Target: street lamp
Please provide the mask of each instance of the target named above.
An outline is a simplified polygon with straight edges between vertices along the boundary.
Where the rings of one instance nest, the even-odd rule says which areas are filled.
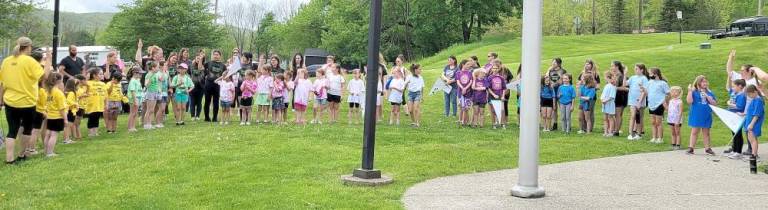
[[[677,11],[676,14],[677,18],[679,21],[680,30],[679,33],[679,43],[682,44],[682,36],[683,26],[682,22],[683,18],[683,14],[682,11]]]

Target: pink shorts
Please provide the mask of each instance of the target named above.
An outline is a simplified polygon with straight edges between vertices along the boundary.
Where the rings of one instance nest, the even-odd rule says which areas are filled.
[[[303,112],[306,111],[307,107],[306,105],[298,103],[294,103],[294,108],[295,110]]]

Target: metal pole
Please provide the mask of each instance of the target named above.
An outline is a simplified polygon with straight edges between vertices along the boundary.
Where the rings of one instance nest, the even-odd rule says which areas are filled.
[[[52,64],[51,64],[56,70],[57,54],[59,43],[59,12],[60,2],[59,0],[55,0],[54,7],[54,18],[53,37],[53,41],[51,49],[52,55],[52,60],[51,58]]]
[[[763,0],[759,0],[758,3],[758,11],[757,16],[762,16],[763,12],[762,13],[763,4]]]
[[[533,198],[543,197],[545,193],[544,189],[538,185],[539,133],[539,118],[538,114],[539,107],[541,51],[542,41],[542,0],[525,0],[523,4],[522,62],[522,83],[521,106],[521,122],[525,122],[520,124],[519,144],[518,183],[512,188],[511,193],[514,197]]]
[[[381,22],[381,0],[372,0],[371,2],[369,27],[368,54],[366,78],[367,85],[366,90],[364,124],[363,151],[362,152],[362,168],[354,171],[353,176],[360,178],[369,179],[380,178],[381,174],[379,170],[374,170],[374,158],[375,138],[376,118],[375,120],[376,106],[378,77],[379,63],[380,32]]]
[[[681,19],[679,22],[680,27],[679,36],[679,43],[682,44],[682,37],[683,27],[683,23]]]

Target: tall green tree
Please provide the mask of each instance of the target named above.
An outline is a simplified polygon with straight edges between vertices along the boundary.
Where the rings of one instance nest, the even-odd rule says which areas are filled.
[[[136,45],[137,39],[143,39],[146,46],[153,44],[162,47],[167,51],[179,49],[183,47],[211,47],[218,43],[222,37],[228,36],[222,28],[214,23],[214,15],[208,10],[209,2],[205,0],[136,0],[132,3],[118,6],[122,10],[114,16],[103,35],[103,39],[107,44],[118,47],[124,54],[131,55]]]
[[[616,0],[612,3],[610,16],[611,18],[612,32],[615,33],[626,33],[627,30],[625,26],[626,24],[626,4],[625,0]]]
[[[354,0],[332,0],[328,6],[326,11],[326,24],[327,30],[322,32],[321,42],[321,46],[325,49],[341,58],[342,62],[358,64],[364,63],[366,57],[368,24],[369,20],[369,5],[366,1]]]
[[[263,54],[272,53],[270,52],[275,46],[278,34],[272,32],[273,27],[277,24],[274,13],[270,12],[265,14],[259,23],[256,34],[252,42],[252,48],[255,49],[255,52],[260,54],[265,53]]]
[[[0,30],[0,38],[13,38],[18,35],[19,28],[29,16],[28,16],[34,9],[35,5],[29,1],[23,0],[0,0],[0,28],[3,30]]]

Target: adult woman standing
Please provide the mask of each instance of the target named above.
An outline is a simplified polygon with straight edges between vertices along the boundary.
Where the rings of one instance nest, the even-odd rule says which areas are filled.
[[[554,90],[558,90],[562,82],[561,77],[568,72],[562,66],[562,58],[554,58],[552,61],[551,66],[547,72],[547,76],[550,78],[550,82],[554,85]],[[555,97],[553,108],[553,119],[557,119],[558,119],[558,108],[559,106],[558,101]],[[551,130],[557,130],[557,120],[555,120]]]
[[[629,88],[624,85],[626,83],[625,72],[625,66],[619,61],[613,61],[611,65],[611,73],[613,74],[616,81],[616,85],[617,89],[615,101],[615,125],[614,127],[617,132],[612,135],[619,136],[621,129],[623,118],[623,111],[627,104],[628,100]]]
[[[215,49],[212,54],[212,61],[205,64],[205,73],[204,71],[205,79],[205,99],[204,106],[205,122],[218,122],[219,100],[219,85],[214,81],[218,78],[221,77],[223,73],[227,71],[226,66],[221,60],[221,51]],[[213,103],[213,118],[210,118],[210,114],[211,103]]]
[[[123,74],[123,73],[117,64],[117,53],[114,51],[110,51],[107,55],[106,63],[100,67],[104,73],[105,77],[103,81],[107,82],[111,80],[111,75],[115,73],[118,73]]]
[[[284,73],[286,71],[280,67],[280,60],[278,56],[276,55],[274,55],[270,57],[270,65],[272,72],[273,77]]]
[[[44,63],[45,69],[33,58],[29,56],[32,51],[32,40],[26,37],[18,38],[12,55],[4,59],[0,68],[0,82],[2,82],[0,89],[0,106],[5,105],[6,109],[6,118],[9,128],[5,141],[6,147],[6,163],[11,164],[16,163],[15,154],[15,142],[20,126],[25,128],[22,134],[22,148],[27,148],[26,141],[31,138],[31,130],[33,118],[36,112],[35,107],[38,97],[38,83],[51,69],[51,62],[50,54]],[[19,160],[24,160],[28,156],[27,152],[22,152],[19,156]]]
[[[191,66],[190,75],[192,79],[193,83],[193,88],[190,93],[191,98],[190,103],[189,109],[191,116],[193,120],[200,120],[200,114],[202,110],[202,101],[204,94],[204,69],[205,69],[204,65],[206,62],[205,52],[201,49],[198,52],[196,57]]]
[[[456,59],[452,54],[448,59],[448,64],[444,68],[443,73],[441,77],[446,86],[450,86],[452,88],[448,93],[444,92],[444,114],[447,118],[451,112],[453,117],[456,117],[457,113],[457,88],[455,78],[455,72],[459,70],[460,68]]]
[[[290,65],[288,68],[290,78],[285,78],[291,80],[285,82],[294,82],[291,84],[295,84],[296,79],[297,80],[296,76],[299,69],[306,68],[305,63],[303,59],[303,55],[300,53],[296,53],[291,61]],[[294,99],[295,89],[291,88],[290,100],[290,104],[293,109]]]

